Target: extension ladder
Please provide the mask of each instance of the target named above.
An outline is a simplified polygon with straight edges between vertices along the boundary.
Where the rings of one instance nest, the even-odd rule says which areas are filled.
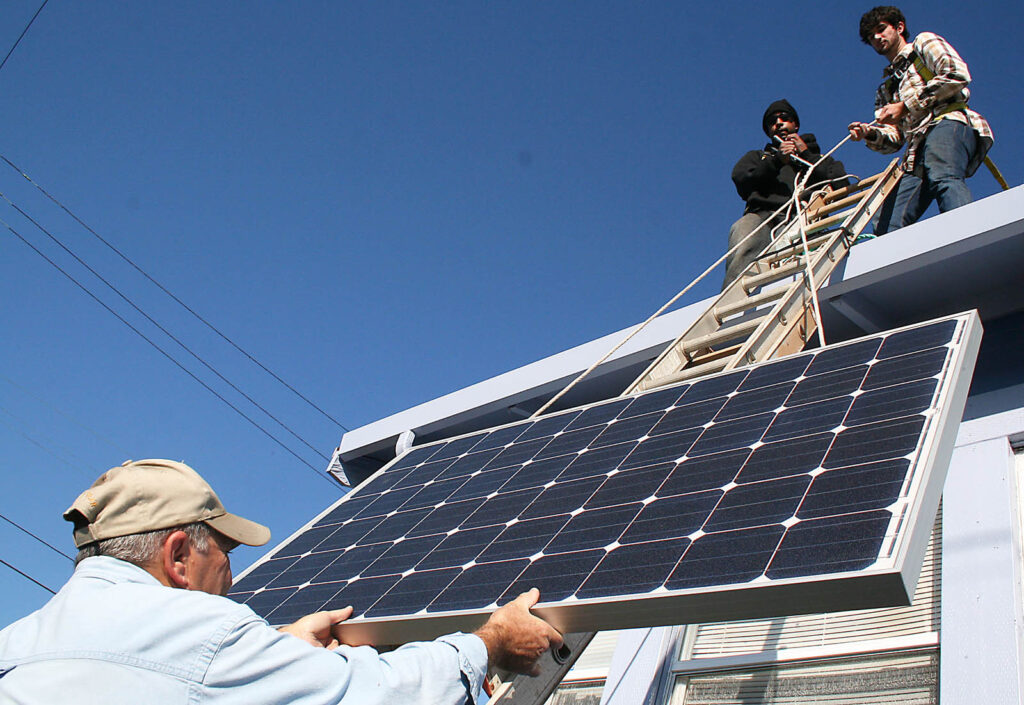
[[[657,358],[624,393],[629,394],[786,355],[801,350],[817,329],[813,308],[814,296],[876,213],[902,175],[895,158],[886,170],[850,186],[817,196],[798,216],[790,219],[761,254],[736,280],[726,287],[705,312]],[[806,237],[808,252],[804,253],[801,229]]]
[[[736,280],[725,288],[702,315],[681,335],[624,391],[622,396],[782,356],[801,350],[818,329],[812,308],[815,291],[822,286],[879,209],[902,175],[898,157],[883,171],[843,188],[819,195],[780,228],[772,241]],[[490,705],[543,705],[596,634],[591,631],[564,635],[566,648],[541,661],[541,674],[535,678],[518,675],[495,686]]]

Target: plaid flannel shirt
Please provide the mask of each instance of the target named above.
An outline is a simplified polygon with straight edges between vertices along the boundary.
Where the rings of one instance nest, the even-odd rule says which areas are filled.
[[[966,107],[971,93],[967,87],[971,79],[967,65],[950,44],[936,34],[923,32],[905,46],[883,73],[885,79],[876,94],[875,105],[876,117],[881,108],[888,104],[903,101],[908,111],[898,125],[878,125],[877,135],[865,141],[871,149],[884,153],[896,152],[906,141],[908,146],[904,166],[907,171],[913,171],[917,154],[931,125],[941,119],[950,119],[967,124],[977,133],[979,138],[991,142],[993,134],[988,122],[978,113]],[[927,81],[921,73],[917,64],[911,58],[914,52],[934,75]],[[971,174],[978,165],[973,163],[967,173]]]

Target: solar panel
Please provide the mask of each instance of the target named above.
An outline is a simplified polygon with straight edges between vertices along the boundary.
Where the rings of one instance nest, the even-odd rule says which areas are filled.
[[[229,595],[279,625],[319,609],[354,605],[355,617],[346,624],[355,637],[379,643],[397,643],[478,626],[489,612],[530,587],[539,587],[542,601],[535,610],[562,631],[583,631],[907,604],[916,581],[980,341],[981,325],[971,312],[681,384],[413,448],[359,486],[238,579]]]

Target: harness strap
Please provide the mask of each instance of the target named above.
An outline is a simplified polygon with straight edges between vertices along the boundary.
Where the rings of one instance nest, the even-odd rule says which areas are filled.
[[[926,65],[924,61],[916,51],[912,51],[908,58],[911,59],[915,67],[926,83],[930,81],[935,77],[935,73]],[[968,107],[966,101],[959,101],[942,106],[939,110],[933,112],[933,123],[948,113],[960,111],[966,111]]]
[[[995,179],[1004,191],[1009,189],[1008,184],[1000,171],[988,155],[987,154],[983,161],[986,166],[990,171]]]
[[[913,63],[918,72],[927,83],[934,78],[935,74],[925,63],[915,50],[908,57]],[[966,111],[968,106],[965,100],[943,106],[939,111],[933,112],[933,123],[938,121],[943,116],[951,112]],[[983,160],[984,163],[1003,190],[1008,190],[1009,186],[1001,172],[990,157],[986,155]],[[888,79],[889,82],[895,82],[890,90],[891,95],[895,95],[894,87],[899,84],[897,78],[893,76]]]

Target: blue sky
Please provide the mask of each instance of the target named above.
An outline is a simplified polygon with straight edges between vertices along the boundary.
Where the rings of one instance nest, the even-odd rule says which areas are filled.
[[[759,119],[767,103],[786,96],[826,150],[844,137],[847,122],[868,119],[884,60],[858,41],[857,21],[870,4],[618,2],[266,2],[90,3],[51,0],[0,73],[0,151],[144,270],[346,426],[355,427],[642,320],[723,252],[727,228],[743,209],[728,176],[737,158],[764,143]],[[0,512],[70,554],[70,530],[59,514],[100,472],[128,458],[163,457],[186,460],[208,478],[231,510],[267,523],[282,540],[340,495],[336,489],[206,391],[6,230],[0,233]],[[0,190],[197,353],[326,456],[343,431],[289,393],[162,294],[2,162]],[[1021,82],[1013,77],[1024,56],[1015,32],[1024,18],[1020,3],[903,3],[912,31],[938,31],[958,49],[974,73],[972,106],[989,118],[997,137],[992,156],[1013,186],[1022,183]],[[0,217],[319,471],[327,464],[175,346],[2,200]],[[71,572],[68,561],[0,521],[0,557],[56,589]],[[0,565],[0,625],[41,605],[49,594]],[[40,3],[9,0],[0,32],[0,51],[6,53]],[[853,174],[874,174],[887,159],[850,143],[836,154]],[[999,188],[984,170],[969,183],[979,198]],[[234,557],[238,571],[262,551],[242,548]],[[715,293],[718,273],[687,301]]]

